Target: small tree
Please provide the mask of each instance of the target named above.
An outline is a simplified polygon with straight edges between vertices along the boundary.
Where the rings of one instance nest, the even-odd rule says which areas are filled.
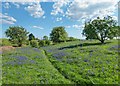
[[[45,46],[45,40],[41,40],[40,39],[39,44],[40,47]]]
[[[43,40],[48,40],[48,36],[43,36]]]
[[[51,43],[51,41],[49,40],[45,40],[45,44],[48,45],[52,44]]]
[[[50,35],[51,40],[56,43],[59,42],[66,41],[68,37],[68,36],[67,32],[66,32],[64,27],[60,26],[61,27],[57,27],[53,28],[53,29]]]
[[[27,37],[28,32],[22,27],[18,26],[11,26],[13,27],[9,27],[9,29],[7,29],[5,33],[8,38],[9,36],[9,40],[14,44],[17,44],[20,48],[25,41],[26,41],[28,36]]]
[[[35,40],[35,36],[31,33],[30,35],[29,33],[29,41],[34,40]]]
[[[109,16],[107,17],[102,18],[104,19],[100,19],[98,16],[98,18],[88,22],[85,22],[85,26],[83,31],[83,35],[87,36],[86,37],[86,39],[96,39],[100,41],[102,43],[104,43],[105,40],[109,38],[112,39],[114,37],[113,32],[114,29],[112,28],[116,25],[116,21],[112,19],[113,18]]]
[[[36,47],[37,49],[38,45],[38,41],[36,40],[32,40],[31,39],[30,44],[32,47]]]

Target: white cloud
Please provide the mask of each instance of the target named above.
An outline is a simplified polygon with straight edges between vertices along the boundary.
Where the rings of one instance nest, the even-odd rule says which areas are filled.
[[[16,21],[16,19],[12,17],[5,14],[0,13],[0,24],[14,24]]]
[[[14,6],[15,4],[16,8],[20,8],[20,3],[14,2],[13,3]]]
[[[67,25],[69,26],[64,26],[67,28],[71,28],[71,26]]]
[[[108,15],[113,16],[114,12],[115,13],[117,6],[116,8],[116,4],[117,4],[119,0],[71,0],[73,1],[69,0],[60,0],[56,1],[53,5],[53,9],[51,13],[51,15],[63,15],[70,19],[79,20],[79,21],[83,19],[84,17],[84,21],[85,20],[89,18],[95,18],[99,16],[100,17],[102,17]],[[65,10],[63,9],[64,7],[65,9]]]
[[[114,16],[112,16],[113,19],[117,21],[118,21],[118,17]]]
[[[7,9],[11,8],[10,7],[10,6],[9,2],[6,2],[3,7]]]
[[[116,8],[115,5],[117,4],[118,0],[83,0],[85,1],[81,0],[74,0],[69,6],[67,9],[66,14],[66,16],[71,18],[74,19],[78,19],[87,18],[85,17],[90,18],[91,18],[95,17],[100,16],[100,17],[108,15],[113,15]]]
[[[2,2],[34,2],[39,1],[41,0],[2,0]]]
[[[43,29],[45,29],[39,26],[34,26],[31,28]]]
[[[58,0],[2,0],[2,2],[37,2],[35,1],[39,2],[37,1],[42,2],[53,2]]]
[[[57,16],[56,21],[62,21],[62,20],[61,16],[59,19]]]
[[[84,27],[84,25],[79,25],[76,24],[72,25],[71,26],[69,25],[64,27],[68,28],[72,28],[79,29],[83,29]]]
[[[68,4],[70,0],[59,0],[54,2],[56,3],[54,4],[53,5],[53,9],[51,13],[51,15],[64,14],[62,7],[67,5]]]
[[[43,16],[43,19],[47,18],[45,17],[47,16]]]
[[[30,14],[32,16],[35,18],[39,18],[43,16],[44,15],[44,11],[42,9],[40,4],[38,3],[40,2],[36,2],[34,3],[30,3],[32,4],[26,7],[25,6],[25,10],[27,10]]]

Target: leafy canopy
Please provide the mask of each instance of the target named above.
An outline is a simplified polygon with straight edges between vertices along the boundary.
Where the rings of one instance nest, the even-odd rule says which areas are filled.
[[[96,39],[100,41],[102,43],[104,43],[105,40],[109,38],[110,39],[114,39],[112,38],[116,35],[113,34],[117,34],[116,33],[115,29],[116,30],[115,28],[112,28],[116,26],[116,21],[114,20],[113,19],[111,16],[106,16],[108,17],[104,17],[103,19],[100,19],[98,16],[97,19],[95,19],[91,21],[91,20],[87,22],[85,22],[85,26],[83,31],[83,35],[87,36],[86,37],[86,39]]]
[[[65,27],[59,26],[61,27],[54,27],[50,35],[51,40],[56,43],[58,42],[62,42],[67,40],[68,36],[67,32],[65,31]]]
[[[18,26],[11,26],[13,27],[9,27],[9,29],[7,29],[5,33],[8,38],[9,36],[9,40],[14,44],[17,44],[20,48],[25,41],[26,41],[28,36],[27,35],[28,33],[25,29],[25,28]]]

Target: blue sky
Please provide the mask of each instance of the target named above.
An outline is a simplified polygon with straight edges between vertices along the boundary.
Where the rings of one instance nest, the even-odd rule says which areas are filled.
[[[84,21],[89,19],[91,18],[93,19],[97,17],[98,16],[102,17],[101,18],[107,15],[109,15],[113,16],[113,18],[117,20],[118,11],[117,10],[117,6],[115,6],[117,2],[118,1],[110,0],[106,0],[106,2],[104,2],[104,0],[99,1],[93,0],[94,2],[87,0],[85,0],[85,2],[81,0],[73,0],[73,2],[71,2],[68,0],[62,0],[54,2],[53,1],[49,2],[47,0],[44,2],[26,2],[28,3],[22,2],[2,2],[2,13],[0,13],[0,21],[2,21],[2,37],[6,37],[5,36],[4,32],[10,27],[8,26],[23,26],[28,32],[33,33],[36,37],[41,39],[44,35],[50,36],[49,35],[50,33],[53,28],[53,27],[60,26],[64,26],[66,31],[67,31],[69,36],[72,36],[81,39],[82,39],[86,38],[81,35],[84,25]]]

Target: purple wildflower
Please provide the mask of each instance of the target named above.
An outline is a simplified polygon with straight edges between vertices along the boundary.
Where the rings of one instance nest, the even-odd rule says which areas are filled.
[[[39,52],[41,51],[37,48],[33,48],[33,49],[35,52]]]

